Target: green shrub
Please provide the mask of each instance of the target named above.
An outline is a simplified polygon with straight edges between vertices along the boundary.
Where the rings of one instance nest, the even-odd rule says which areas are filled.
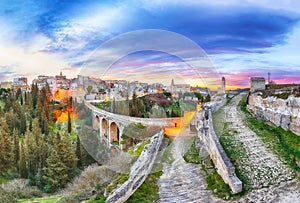
[[[150,143],[151,142],[150,139],[148,139],[146,140],[141,143],[137,144],[137,145],[132,147],[128,149],[128,153],[131,155],[136,156],[140,156],[140,155],[142,152],[145,146],[146,145]]]
[[[196,140],[195,138],[190,147],[183,156],[184,160],[188,163],[200,164],[201,162],[201,161],[200,157],[199,152],[196,148]]]

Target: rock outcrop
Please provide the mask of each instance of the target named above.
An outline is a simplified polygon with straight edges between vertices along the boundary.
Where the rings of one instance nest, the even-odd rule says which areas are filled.
[[[259,92],[258,93],[250,94],[248,98],[248,102],[247,109],[255,116],[260,119],[266,120],[271,122],[277,126],[281,126],[284,130],[289,130],[298,135],[300,135],[300,97],[296,97],[292,95],[285,99],[278,98],[274,96],[270,96],[265,98],[263,98]]]

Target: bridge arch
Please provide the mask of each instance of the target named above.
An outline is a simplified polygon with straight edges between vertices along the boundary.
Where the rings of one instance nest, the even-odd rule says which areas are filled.
[[[107,120],[104,118],[102,118],[101,123],[101,134],[102,132],[101,136],[103,136],[107,137],[109,132],[108,126],[109,128],[108,120]]]
[[[96,115],[94,121],[94,129],[99,129],[100,127],[100,119],[98,115]]]
[[[119,141],[120,139],[120,130],[116,122],[112,122],[110,125],[109,131],[110,129],[110,140],[109,140],[110,142]]]

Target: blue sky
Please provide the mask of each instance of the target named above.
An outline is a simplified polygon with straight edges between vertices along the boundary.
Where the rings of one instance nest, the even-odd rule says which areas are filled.
[[[74,0],[70,1],[54,0],[47,0],[35,1],[31,0],[15,1],[1,0],[0,5],[0,52],[0,81],[6,81],[19,76],[27,76],[31,79],[40,74],[56,75],[61,70],[68,75],[73,77],[80,73],[81,65],[86,63],[95,49],[99,47],[104,42],[123,33],[143,29],[161,29],[181,34],[192,40],[202,48],[210,58],[217,72],[227,78],[227,84],[233,87],[245,86],[249,85],[249,76],[266,76],[270,71],[272,79],[279,83],[295,82],[300,84],[300,58],[298,54],[300,50],[300,4],[295,0],[286,1],[252,0],[207,1],[195,0],[180,1],[174,0],[139,0],[96,1],[86,0]],[[162,63],[175,61],[163,53],[160,57],[150,57],[150,53],[139,53],[122,59],[115,67],[127,70],[138,64],[142,66],[160,64],[162,76],[164,71]],[[126,65],[130,60],[131,66]],[[168,74],[167,67],[164,73]]]

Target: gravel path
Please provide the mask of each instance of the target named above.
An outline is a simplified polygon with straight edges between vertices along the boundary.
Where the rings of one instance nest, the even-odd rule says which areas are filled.
[[[205,173],[200,169],[200,165],[186,163],[182,157],[185,148],[184,144],[186,139],[191,139],[184,136],[179,136],[174,139],[172,145],[172,149],[171,149],[174,160],[171,164],[165,164],[163,170],[163,174],[158,181],[160,201],[158,202],[165,203],[190,203],[194,202],[198,203],[203,202],[207,203],[218,202],[224,202],[221,200],[217,200],[211,195],[211,191],[206,190]]]

